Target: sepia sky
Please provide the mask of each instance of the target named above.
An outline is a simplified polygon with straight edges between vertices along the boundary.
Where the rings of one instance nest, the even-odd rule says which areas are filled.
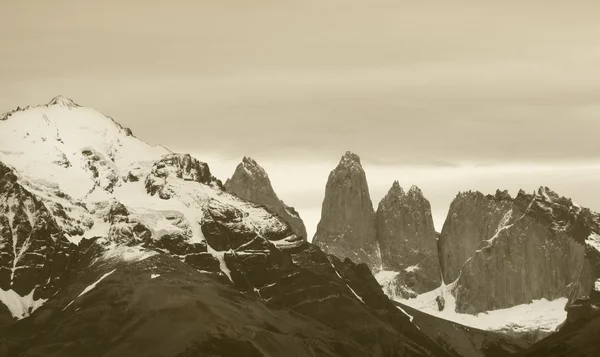
[[[441,227],[449,203],[459,190],[476,189],[492,192],[497,188],[530,190],[544,184],[582,204],[600,211],[600,20],[600,3],[592,1],[549,1],[307,0],[183,0],[161,1],[0,0],[0,113],[24,105],[44,103],[59,93],[106,113],[133,130],[137,137],[206,159],[220,178],[228,177],[243,155],[253,156],[267,169],[281,198],[301,211],[312,233],[318,217],[327,175],[347,149],[358,153],[364,162],[375,205],[396,178],[403,186],[419,185],[432,203],[438,231]]]

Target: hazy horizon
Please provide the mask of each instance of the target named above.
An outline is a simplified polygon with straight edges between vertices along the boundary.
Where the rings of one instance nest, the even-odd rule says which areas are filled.
[[[449,204],[458,191],[471,189],[493,194],[497,188],[508,189],[514,195],[520,187],[530,192],[543,184],[593,210],[600,211],[600,140],[600,40],[599,3],[547,1],[542,4],[531,0],[493,3],[468,0],[452,2],[399,0],[254,1],[227,0],[218,2],[179,0],[149,3],[129,0],[94,3],[66,0],[56,2],[36,1],[3,3],[4,20],[0,24],[0,37],[4,51],[0,63],[0,112],[45,102],[60,93],[112,117],[142,139],[181,152],[188,152],[209,163],[219,178],[226,179],[244,155],[253,157],[268,171],[278,196],[298,210],[312,233],[318,220],[327,176],[347,149],[361,155],[375,207],[395,179],[405,187],[417,184],[431,202],[436,227],[439,231]]]

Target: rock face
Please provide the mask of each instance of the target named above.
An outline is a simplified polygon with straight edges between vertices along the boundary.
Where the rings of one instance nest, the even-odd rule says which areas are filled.
[[[528,303],[532,300],[544,298],[550,300],[562,297],[576,298],[589,293],[593,276],[590,257],[586,252],[586,238],[593,237],[600,231],[598,216],[587,209],[574,205],[570,200],[560,196],[545,187],[541,187],[535,194],[527,194],[521,191],[513,201],[501,192],[492,197],[474,193],[459,195],[453,204],[440,239],[443,275],[450,281],[456,276],[456,270],[461,264],[457,256],[465,260],[460,268],[453,293],[456,298],[456,311],[466,313],[475,313]]]
[[[13,170],[0,162],[0,289],[4,291],[10,291],[22,296],[31,296],[34,301],[48,297],[57,291],[60,284],[68,275],[74,249],[58,226],[52,215],[41,200],[20,184]]]
[[[226,190],[245,200],[256,203],[265,207],[270,211],[276,214],[288,223],[291,227],[293,232],[298,236],[306,239],[307,235],[305,226],[298,213],[294,208],[288,206],[278,198],[273,188],[270,180],[265,170],[254,160],[248,157],[244,157],[242,161],[236,168],[232,177],[226,181],[225,186]]]
[[[60,99],[53,104],[15,112],[0,123],[0,356],[144,356],[180,357],[185,356],[288,356],[291,349],[296,356],[441,356],[450,356],[410,322],[410,318],[391,303],[365,264],[335,258],[297,236],[283,219],[260,206],[225,192],[206,164],[187,155],[150,147],[103,115]],[[105,162],[117,181],[103,181],[89,169],[88,155]],[[53,159],[58,151],[68,154],[71,165],[57,165]],[[78,128],[87,134],[83,141]],[[81,154],[88,149],[92,155]]]
[[[490,238],[494,235],[500,223],[512,208],[512,200],[506,191],[497,191],[495,195],[483,195],[481,192],[470,192],[459,193],[450,206],[447,218],[443,226],[439,239],[439,254],[443,278],[446,285],[454,282],[458,277],[463,264],[471,257],[481,244],[482,240]]]
[[[372,270],[379,270],[381,266],[377,241],[375,214],[370,196],[365,173],[361,165],[360,158],[355,154],[347,152],[341,159],[338,165],[330,174],[326,185],[325,196],[322,206],[321,218],[312,242],[327,252],[341,258],[347,257],[356,262],[366,263]]]
[[[439,286],[441,282],[441,275],[437,250],[436,234],[433,222],[430,203],[424,198],[422,191],[414,185],[406,194],[396,180],[389,191],[379,204],[376,215],[377,238],[381,252],[382,270],[401,272],[402,282],[404,286],[418,294],[431,290]]]

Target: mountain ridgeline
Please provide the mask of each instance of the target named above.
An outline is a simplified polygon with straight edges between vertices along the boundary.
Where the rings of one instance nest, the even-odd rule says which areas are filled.
[[[591,267],[598,265],[596,240],[600,231],[600,216],[545,187],[531,194],[520,191],[514,199],[505,191],[498,190],[495,195],[485,195],[479,192],[460,192],[450,206],[447,218],[439,235],[434,230],[430,205],[419,188],[414,186],[406,193],[396,180],[379,204],[377,211],[373,212],[365,173],[356,154],[347,152],[332,172],[327,183],[321,218],[313,242],[327,252],[368,264],[386,289],[386,293],[395,298],[410,298],[439,286],[442,282],[452,286],[452,293],[456,300],[455,312],[473,314],[529,303],[533,300],[567,298],[571,301],[589,295],[596,279],[600,277]]]
[[[240,357],[287,356],[291,350],[297,356],[452,356],[410,323],[410,317],[393,306],[366,265],[338,259],[306,241],[306,233],[297,213],[277,199],[264,172],[248,157],[226,185],[235,194],[227,192],[222,182],[212,175],[208,164],[184,153],[175,153],[161,146],[152,146],[136,138],[131,131],[95,110],[78,105],[65,97],[57,97],[47,104],[15,110],[0,116],[0,356],[24,357],[29,356],[157,356],[166,357],[203,356]],[[243,189],[249,183],[258,193]]]
[[[434,231],[430,204],[417,186],[405,191],[396,180],[374,211],[360,157],[348,151],[328,177],[321,219],[312,243],[306,240],[306,229],[297,211],[278,198],[264,169],[246,156],[225,184],[211,174],[210,165],[192,156],[145,143],[134,136],[132,131],[97,111],[60,96],[45,105],[17,109],[0,116],[0,356],[84,356],[239,357],[320,356],[378,357],[397,356],[459,357],[510,356],[518,353],[534,356],[561,356],[573,353],[584,340],[587,355],[594,356],[600,297],[600,220],[598,215],[543,187],[532,195],[521,191],[514,199],[502,191],[487,196],[477,192],[460,193],[452,204],[441,234]],[[451,287],[458,312],[474,313],[526,303],[533,299],[569,297],[568,320],[560,331],[526,350],[529,344],[509,336],[444,321],[390,300],[388,296],[407,299],[440,286]],[[385,294],[380,283],[387,280]]]
[[[375,211],[370,198],[366,176],[358,155],[347,152],[329,176],[326,187],[321,216],[313,241],[317,245],[330,254],[365,263],[376,273],[387,271],[397,272],[390,278],[398,282],[395,291],[391,292],[405,298],[413,297],[439,286],[441,278],[436,242],[436,234],[433,223],[430,204],[425,198],[421,190],[414,186],[406,193],[396,180]]]

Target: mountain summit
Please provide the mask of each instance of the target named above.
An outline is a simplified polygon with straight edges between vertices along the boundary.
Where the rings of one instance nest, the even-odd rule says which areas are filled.
[[[376,215],[377,229],[377,239],[380,247],[383,270],[398,273],[393,284],[388,285],[395,288],[390,293],[394,295],[399,293],[405,298],[429,291],[439,286],[441,281],[441,274],[437,252],[436,233],[434,227],[430,204],[421,191],[417,186],[412,186],[406,194],[396,180],[386,195],[379,203]]]
[[[375,214],[369,192],[366,176],[361,164],[359,156],[349,151],[342,156],[336,168],[331,171],[326,185],[325,196],[322,206],[321,218],[312,242],[327,252],[342,258],[348,257],[355,261],[365,263],[372,269],[379,269],[381,264],[376,234]]]
[[[48,103],[48,106],[54,105],[58,105],[63,107],[66,108],[75,108],[80,106],[73,101],[73,100],[68,98],[61,95],[59,95],[55,97]]]
[[[160,146],[151,146],[133,136],[129,130],[93,109],[78,106],[61,97],[52,104],[16,110],[0,120],[0,356],[30,357],[51,354],[62,357],[155,356],[165,357],[215,355],[226,357],[249,356],[286,356],[292,349],[297,356],[397,356],[450,356],[410,322],[411,318],[393,305],[365,265],[335,258],[297,236],[289,222],[263,205],[251,202],[225,191],[219,180],[212,176],[208,164],[186,153],[174,153]],[[267,176],[252,159],[244,159],[229,187],[246,186],[245,179],[269,189]]]
[[[273,189],[271,182],[265,170],[253,159],[249,157],[244,157],[242,161],[236,168],[234,173],[231,178],[226,181],[225,186],[228,192],[232,193],[245,200],[259,204],[265,207],[270,211],[276,214],[290,224],[294,233],[300,238],[305,239],[307,235],[305,226],[299,215],[293,207],[289,207],[282,201],[278,197]]]

